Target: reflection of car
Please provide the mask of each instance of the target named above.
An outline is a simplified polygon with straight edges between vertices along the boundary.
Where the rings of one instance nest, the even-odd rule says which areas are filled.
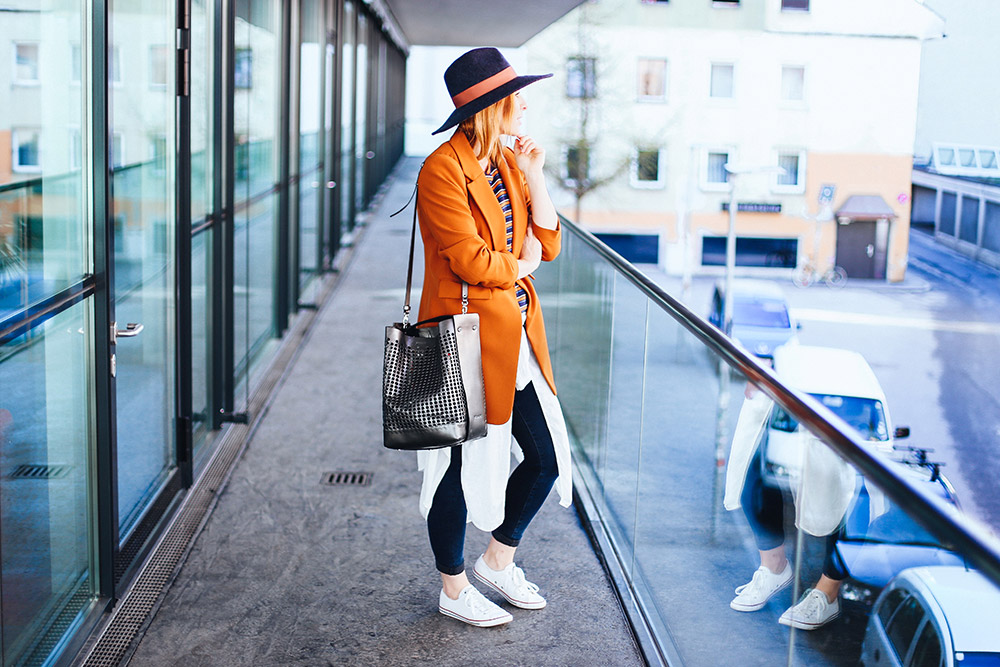
[[[859,485],[858,495],[846,518],[835,547],[848,575],[841,588],[841,600],[866,606],[871,605],[882,588],[900,571],[916,566],[937,565],[961,565],[965,562],[959,555],[949,550],[915,521],[901,508],[886,498],[880,496],[873,500],[866,485]],[[926,450],[909,449],[893,452],[892,456],[905,464],[901,471],[909,481],[954,506],[959,506],[952,484],[940,473],[939,464],[927,461]]]
[[[893,429],[884,393],[873,371],[861,355],[850,350],[800,345],[779,347],[774,354],[774,372],[788,386],[810,394],[858,431],[864,439],[881,442],[887,451],[892,448],[892,439],[905,437],[910,433],[908,428]],[[774,486],[788,487],[790,478],[797,477],[802,465],[803,443],[797,422],[776,404],[772,409],[761,443],[764,482]]]
[[[904,570],[886,587],[876,602],[869,620],[862,648],[861,663],[867,667],[885,666],[1000,667],[1000,635],[997,624],[1000,613],[1000,590],[981,574],[962,567],[921,567]]]
[[[762,358],[771,358],[777,347],[792,342],[797,342],[797,331],[799,327],[790,314],[784,295],[778,286],[765,280],[733,280],[733,309],[731,330],[725,332],[751,353]],[[723,329],[724,283],[719,282],[714,290],[709,321],[719,328]]]

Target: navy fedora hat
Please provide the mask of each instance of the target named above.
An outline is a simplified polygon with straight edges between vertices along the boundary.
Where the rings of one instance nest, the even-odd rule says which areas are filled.
[[[499,50],[493,47],[482,47],[467,52],[455,60],[444,73],[445,84],[456,108],[443,125],[431,134],[436,134],[450,128],[535,81],[553,76],[551,74],[518,76]]]

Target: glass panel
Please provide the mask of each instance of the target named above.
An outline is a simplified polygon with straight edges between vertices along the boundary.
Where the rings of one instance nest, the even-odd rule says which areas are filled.
[[[347,1],[344,5],[343,46],[341,54],[343,69],[341,99],[341,135],[340,214],[341,225],[344,229],[353,218],[354,204],[354,142],[355,136],[353,119],[355,107],[354,97],[355,91],[354,82],[355,72],[355,10],[353,2]]]
[[[191,77],[190,81],[191,129],[191,214],[193,223],[196,227],[212,209],[212,195],[211,186],[214,176],[212,161],[213,129],[213,18],[213,6],[206,0],[191,0]]]
[[[804,99],[804,68],[800,66],[782,66],[781,99],[791,101],[798,101]]]
[[[302,6],[300,57],[299,179],[299,287],[304,290],[309,280],[317,273],[319,266],[319,240],[317,228],[321,173],[320,168],[320,127],[322,104],[320,96],[323,90],[323,64],[325,57],[325,38],[322,19],[322,6],[318,0],[304,0]]]
[[[115,314],[120,331],[129,323],[141,323],[145,330],[135,338],[119,338],[117,348],[118,507],[121,538],[125,539],[174,465],[174,266],[174,106],[173,85],[161,84],[160,67],[165,68],[165,81],[174,81],[173,58],[158,59],[149,44],[174,44],[175,7],[166,1],[114,0],[111,4],[111,33],[116,36],[116,46],[130,73],[110,88],[112,132],[120,137],[121,166],[114,169],[112,181],[115,246]]]
[[[664,99],[666,95],[666,72],[667,62],[664,60],[638,59],[638,97],[646,99]]]
[[[354,205],[355,213],[362,211],[365,207],[365,168],[367,145],[367,113],[369,92],[368,87],[368,20],[364,14],[359,12],[356,54],[356,76],[355,143],[354,194],[355,198]],[[355,228],[355,218],[346,219],[345,231],[349,233]]]
[[[941,205],[938,232],[953,236],[955,235],[957,202],[957,194],[948,192],[941,192]]]
[[[961,240],[974,244],[978,243],[979,229],[979,214],[980,200],[976,197],[962,196],[962,202],[960,236]]]
[[[280,4],[271,0],[238,0],[236,4],[236,47],[241,55],[241,74],[235,100],[236,173],[235,198],[234,331],[236,378],[243,388],[243,395],[237,400],[247,401],[248,373],[266,341],[274,336],[275,260],[275,244],[277,209],[277,195],[272,193],[278,178],[278,143],[277,118],[280,62]]]
[[[212,241],[211,231],[203,231],[192,238],[191,252],[192,306],[192,338],[191,342],[192,356],[191,360],[192,376],[192,414],[194,430],[194,460],[197,468],[202,458],[202,448],[206,443],[211,424],[209,400],[209,378],[211,371],[211,356],[209,350],[211,338],[209,330],[211,317],[208,302],[208,296]]]
[[[781,154],[778,158],[778,166],[784,170],[784,173],[777,173],[777,184],[787,186],[795,186],[799,184],[799,163],[800,159],[798,154]]]
[[[731,98],[733,94],[734,65],[730,64],[712,64],[711,71],[710,96],[714,98]]]
[[[90,453],[92,449],[91,407],[93,400],[90,351],[92,347],[91,300],[77,304],[24,335],[0,346],[0,526],[0,553],[2,557],[2,631],[3,665],[41,664],[80,611],[93,599],[96,583],[91,561]]]

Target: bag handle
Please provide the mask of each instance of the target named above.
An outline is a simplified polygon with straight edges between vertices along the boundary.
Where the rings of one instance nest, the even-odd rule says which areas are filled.
[[[410,197],[404,206],[389,216],[393,217],[400,213],[408,207],[411,201],[414,203],[409,252],[405,294],[402,323],[405,329],[409,324],[409,320],[412,278],[415,246],[415,236],[417,224],[417,207],[415,201],[418,196],[418,179]],[[468,306],[468,282],[462,281],[462,314],[467,314]],[[422,162],[420,169],[424,166]]]

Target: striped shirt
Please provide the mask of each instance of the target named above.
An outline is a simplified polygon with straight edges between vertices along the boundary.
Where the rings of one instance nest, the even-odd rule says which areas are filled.
[[[509,197],[499,171],[491,163],[486,172],[488,181],[504,213],[506,225],[506,248],[508,252],[513,252],[513,232],[512,211]],[[522,316],[526,315],[528,298],[526,293],[520,284],[516,284],[515,289]]]

